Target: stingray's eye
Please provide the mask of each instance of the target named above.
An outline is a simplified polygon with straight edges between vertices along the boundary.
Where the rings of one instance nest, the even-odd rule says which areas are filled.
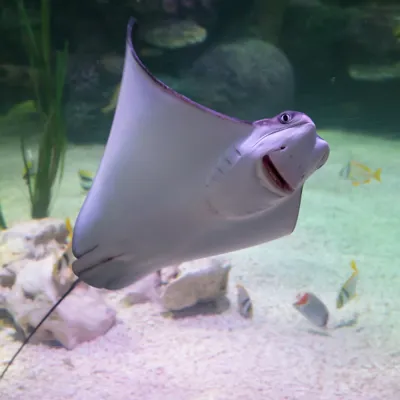
[[[282,113],[279,117],[279,122],[283,124],[288,124],[292,119],[292,115],[288,113]]]

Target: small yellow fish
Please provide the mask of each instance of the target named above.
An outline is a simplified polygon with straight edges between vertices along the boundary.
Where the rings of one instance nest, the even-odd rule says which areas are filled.
[[[65,268],[69,267],[75,258],[72,252],[72,245],[68,244],[66,248],[60,257],[58,258],[53,267],[53,272],[54,274],[58,274]]]
[[[106,114],[112,111],[116,108],[118,100],[120,89],[120,84],[118,84],[115,89],[113,93],[109,103],[107,106],[103,107],[101,111],[105,114]]]
[[[297,295],[296,301],[293,305],[295,309],[301,313],[309,322],[316,326],[320,328],[326,328],[329,318],[329,312],[326,306],[317,296],[309,292],[301,293]]]
[[[337,298],[336,305],[337,309],[341,308],[357,295],[356,292],[356,288],[358,280],[359,274],[356,263],[353,259],[351,262],[351,267],[353,271],[352,275],[350,277],[344,284],[340,290]]]
[[[90,190],[91,186],[92,186],[94,177],[92,172],[85,170],[80,169],[79,168],[78,173],[80,180],[80,185],[82,189],[86,192]]]
[[[237,284],[236,286],[237,290],[237,301],[238,311],[241,316],[247,319],[252,318],[253,314],[253,307],[252,302],[249,295],[247,291],[241,284]]]
[[[68,234],[67,238],[68,242],[71,242],[73,233],[73,229],[71,221],[69,217],[67,217],[65,221],[65,224]]]
[[[374,179],[381,183],[381,175],[382,169],[380,168],[373,172],[370,168],[363,164],[353,160],[350,160],[347,164],[340,172],[340,176],[344,178],[352,181],[352,186],[358,186],[361,184],[366,184],[370,183],[372,179]]]
[[[75,258],[72,252],[72,243],[70,242],[60,257],[56,257],[56,260],[53,266],[52,279],[57,288],[59,294],[62,295],[70,286],[75,279],[76,278],[72,270],[71,265]]]

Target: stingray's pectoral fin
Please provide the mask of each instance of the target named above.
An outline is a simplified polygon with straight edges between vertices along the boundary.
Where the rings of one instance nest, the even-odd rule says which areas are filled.
[[[111,290],[116,290],[127,286],[132,282],[136,281],[147,274],[147,271],[143,272],[140,268],[135,268],[132,255],[120,252],[114,251],[108,247],[99,245],[79,256],[72,266],[73,272],[83,281],[89,285],[98,288],[103,288]]]

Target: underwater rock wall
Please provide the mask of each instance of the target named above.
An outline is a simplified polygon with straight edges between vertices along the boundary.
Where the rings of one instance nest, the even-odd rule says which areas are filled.
[[[69,54],[65,110],[69,140],[78,143],[106,143],[114,112],[102,112],[109,103],[121,78],[124,51],[126,23],[130,14],[139,21],[139,34],[137,46],[141,58],[150,70],[173,87],[199,102],[233,116],[248,119],[268,117],[282,110],[294,107],[306,111],[312,108],[317,123],[327,121],[332,124],[340,116],[347,123],[357,126],[363,123],[363,114],[372,114],[378,125],[388,117],[388,106],[395,98],[379,101],[387,91],[388,84],[400,86],[400,70],[397,63],[400,53],[400,9],[395,1],[373,2],[368,0],[347,2],[336,0],[296,0],[271,2],[269,7],[263,9],[261,1],[244,2],[240,0],[148,0],[123,2],[95,0],[79,4],[75,1],[54,4],[52,27],[54,48],[60,49],[66,40],[69,45]],[[21,23],[11,5],[3,8],[0,13],[0,33],[3,39],[0,44],[0,113],[17,102],[29,99],[33,96],[29,80],[30,69],[21,38]],[[41,22],[36,2],[25,1],[34,26],[39,26]],[[293,100],[294,86],[292,68],[296,78],[295,104]],[[252,99],[253,105],[249,105],[254,86],[258,89]]]

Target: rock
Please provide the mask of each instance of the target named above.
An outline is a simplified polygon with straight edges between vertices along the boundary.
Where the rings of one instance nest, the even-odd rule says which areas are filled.
[[[207,37],[207,30],[192,20],[166,19],[161,21],[155,20],[147,24],[143,24],[140,28],[142,31],[142,38],[146,44],[154,46],[158,48],[171,50],[183,48],[199,44],[205,41]]]
[[[88,286],[82,283],[70,294],[66,298],[42,325],[32,339],[34,343],[56,340],[68,349],[72,349],[84,341],[92,340],[101,335],[105,334],[116,322],[116,313],[107,305],[97,289]],[[53,271],[54,257],[50,256],[41,260],[30,260],[18,275],[15,284],[6,298],[6,308],[12,317],[16,325],[27,335],[39,322],[61,295],[54,283]]]
[[[25,258],[19,259],[14,259],[12,254],[7,256],[9,257],[0,259],[0,265],[3,265],[0,269],[0,286],[7,287],[12,287],[15,282],[17,273],[21,270],[25,263]],[[1,249],[0,254],[5,255]]]
[[[275,115],[285,109],[290,109],[293,101],[294,91],[294,77],[292,67],[285,54],[273,45],[258,39],[251,39],[247,38],[231,43],[218,45],[198,58],[190,69],[182,75],[182,79],[173,88],[199,103],[220,112],[242,119],[255,120]]]
[[[216,301],[226,294],[229,272],[232,266],[217,259],[208,259],[204,261],[203,266],[196,270],[184,272],[161,289],[160,301],[163,308],[170,311],[178,311],[195,305],[199,303],[204,303]]]
[[[160,276],[161,280],[160,285],[165,285],[169,283],[173,280],[177,278],[181,272],[179,266],[170,266],[163,268],[160,272]]]
[[[64,221],[59,219],[45,218],[46,219],[34,220],[17,224],[9,229],[0,232],[0,286],[9,287],[13,286],[17,275],[26,263],[26,259],[40,259],[53,252],[58,252],[66,243],[68,232]]]
[[[147,276],[142,279],[129,287],[129,291],[122,300],[122,304],[126,306],[132,306],[136,304],[141,304],[149,302],[157,302],[159,297],[158,289],[161,284],[161,276],[158,272]]]
[[[225,295],[217,299],[205,302],[196,303],[195,305],[179,310],[168,311],[162,310],[161,314],[164,318],[179,319],[202,315],[200,316],[218,315],[223,313],[230,308],[230,301]]]
[[[59,259],[67,248],[66,240],[68,236],[64,234],[65,225],[62,221],[54,220],[52,224],[39,220],[21,224],[8,231],[2,236],[3,244],[14,243],[13,241],[20,238],[24,244],[20,249],[18,263],[11,261],[2,267],[3,277],[2,285],[5,281],[12,288],[2,290],[3,299],[1,306],[12,318],[17,330],[26,336],[30,333],[52,306],[69,288],[76,278],[70,265],[63,265],[60,271],[53,266]],[[94,339],[99,336],[104,334],[116,323],[116,312],[105,303],[100,291],[85,284],[81,283],[69,294],[43,324],[32,338],[32,342],[57,341],[68,349],[72,349],[82,342]],[[11,244],[10,249],[16,249]],[[36,252],[38,246],[41,250]],[[8,280],[4,279],[8,275]]]
[[[169,266],[153,274],[147,276],[129,287],[129,291],[122,300],[122,303],[126,306],[131,306],[137,304],[141,304],[149,302],[157,303],[158,304],[160,300],[160,289],[162,285],[166,285],[178,276],[179,272],[179,266]]]
[[[37,246],[43,244],[48,244],[50,240],[55,240],[60,243],[66,243],[68,232],[64,221],[59,219],[51,218],[46,218],[42,219],[34,220],[20,223],[7,230],[1,231],[0,238],[1,242],[11,241],[10,239],[21,239],[30,244]]]

